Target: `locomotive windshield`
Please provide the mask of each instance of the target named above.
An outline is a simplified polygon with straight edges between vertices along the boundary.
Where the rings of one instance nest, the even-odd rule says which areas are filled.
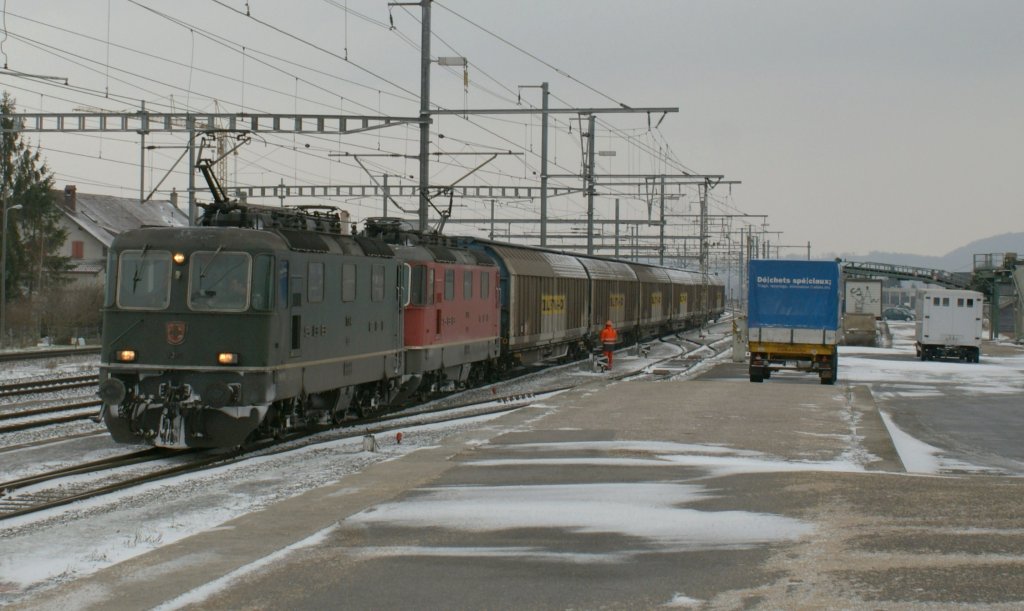
[[[249,285],[251,258],[247,253],[225,252],[219,249],[213,252],[196,252],[191,257],[188,304],[192,310],[201,310],[240,311],[249,308]]]
[[[122,252],[119,258],[117,301],[119,307],[129,309],[163,309],[168,306],[170,294],[170,279],[172,263],[170,251],[149,251],[148,247],[142,250],[130,250]]]

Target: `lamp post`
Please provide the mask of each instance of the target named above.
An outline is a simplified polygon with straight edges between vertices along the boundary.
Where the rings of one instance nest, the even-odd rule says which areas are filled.
[[[4,206],[2,218],[2,234],[0,234],[0,347],[3,347],[5,327],[6,293],[6,243],[8,220],[8,215],[11,210],[22,209],[22,204],[16,204],[11,206]]]

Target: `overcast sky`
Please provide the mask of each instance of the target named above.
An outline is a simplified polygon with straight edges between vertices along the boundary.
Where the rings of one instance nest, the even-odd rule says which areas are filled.
[[[596,149],[617,154],[600,158],[598,173],[718,173],[743,184],[713,190],[712,214],[765,214],[774,244],[811,245],[813,255],[884,250],[940,255],[977,238],[1022,229],[1018,213],[1024,198],[1019,172],[1024,165],[1024,36],[1024,3],[1017,1],[779,1],[527,0],[516,2],[441,0],[433,5],[433,55],[468,57],[470,88],[465,92],[461,70],[433,66],[432,100],[447,108],[515,107],[520,86],[550,82],[553,107],[679,107],[652,131],[646,115],[601,115]],[[16,96],[21,112],[58,112],[84,107],[133,112],[144,98],[149,110],[176,110],[223,111],[417,115],[419,84],[419,8],[389,8],[385,0],[301,0],[285,3],[262,0],[135,0],[6,0],[4,58],[11,71],[68,78],[72,89],[4,73],[1,84]],[[353,160],[328,156],[335,151],[416,154],[416,127],[394,127],[358,137],[265,136],[246,146],[230,165],[230,184],[370,184],[372,179]],[[499,157],[461,184],[536,185],[540,162],[539,118],[506,116],[436,119],[431,150],[474,152],[497,149],[523,154]],[[137,135],[98,135],[30,135],[40,143],[59,184],[76,183],[84,191],[135,196],[139,190]],[[579,174],[582,165],[579,120],[561,114],[552,125],[552,174]],[[431,184],[451,184],[486,157],[443,157],[432,165]],[[402,175],[414,185],[417,167],[414,159],[365,157],[372,174]],[[162,148],[147,154],[147,192],[171,168],[180,148]],[[584,217],[585,200],[569,196],[551,199],[552,218]],[[622,188],[622,217],[647,217],[647,204],[636,188]],[[382,213],[379,199],[336,200],[358,220]],[[695,191],[677,188],[682,198],[669,200],[669,214],[694,213]],[[499,216],[536,217],[538,204],[520,200],[500,209]],[[455,216],[489,217],[489,202],[465,201]],[[160,191],[187,186],[185,170],[178,165]],[[613,199],[599,198],[597,217],[613,218]],[[181,147],[181,137],[153,136],[150,144]],[[539,105],[539,91],[523,89],[522,106]],[[551,183],[579,187],[579,179],[559,179]],[[734,240],[742,221],[731,224]]]

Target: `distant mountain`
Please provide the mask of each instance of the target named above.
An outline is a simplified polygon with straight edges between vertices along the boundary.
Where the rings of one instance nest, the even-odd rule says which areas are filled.
[[[997,235],[977,240],[956,249],[942,256],[933,256],[877,251],[873,251],[865,255],[849,254],[827,254],[821,258],[826,259],[839,257],[850,261],[882,263],[939,269],[954,272],[972,272],[975,254],[1008,253],[1018,253],[1024,256],[1024,231]]]

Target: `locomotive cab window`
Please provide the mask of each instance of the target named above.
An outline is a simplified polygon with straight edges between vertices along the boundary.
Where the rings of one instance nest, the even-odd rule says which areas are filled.
[[[417,265],[412,267],[411,285],[411,301],[412,305],[423,306],[434,304],[434,293],[435,269],[422,265]]]
[[[489,281],[490,277],[487,271],[480,271],[480,297],[487,300],[489,291]]]
[[[464,271],[463,274],[463,296],[466,301],[471,300],[473,296],[473,275],[472,271]]]
[[[106,267],[105,293],[104,298],[104,307],[110,307],[114,305],[117,295],[117,257],[115,253],[111,252],[109,254],[105,253],[107,258]]]
[[[238,252],[226,252],[220,249],[213,252],[207,251],[193,253],[191,259],[189,281],[188,306],[193,310],[204,311],[243,311],[249,306],[249,286],[251,263],[250,254]]]
[[[426,285],[426,267],[422,265],[417,265],[412,267],[411,274],[410,301],[412,305],[421,306],[427,304],[426,296],[429,292],[429,288]]]
[[[399,268],[400,282],[398,287],[399,293],[399,299],[402,307],[406,307],[410,304],[411,298],[411,292],[412,270],[411,266],[406,263],[402,263]]]
[[[259,255],[254,258],[251,298],[252,308],[260,310],[271,310],[273,306],[274,280],[274,257],[269,255]]]
[[[143,249],[123,251],[119,257],[117,299],[117,306],[127,309],[148,309],[155,310],[164,309],[169,305],[170,295],[170,280],[172,264],[171,253],[167,251],[156,251]]]
[[[286,307],[288,303],[289,287],[289,264],[288,260],[280,260],[278,267],[278,274],[277,278],[278,296],[279,303],[283,304]]]

